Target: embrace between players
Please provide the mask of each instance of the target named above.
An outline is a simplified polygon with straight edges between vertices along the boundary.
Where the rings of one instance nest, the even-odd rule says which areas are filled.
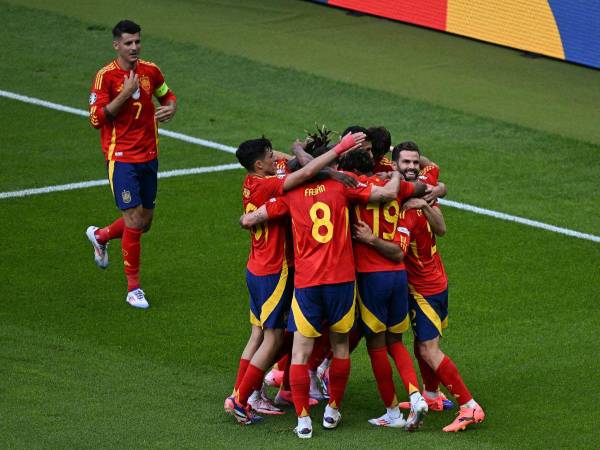
[[[312,437],[310,406],[323,397],[316,385],[316,372],[320,374],[328,399],[323,420],[324,428],[335,428],[341,420],[340,408],[350,371],[350,354],[364,334],[378,390],[387,412],[369,423],[375,425],[417,430],[428,410],[442,410],[454,405],[438,390],[441,382],[461,405],[456,419],[443,431],[457,431],[484,419],[484,412],[470,394],[452,360],[440,350],[439,340],[447,321],[448,293],[446,276],[434,237],[445,233],[445,223],[435,198],[445,194],[445,187],[438,182],[439,168],[422,157],[416,144],[407,141],[394,147],[391,162],[384,157],[392,145],[389,133],[383,128],[364,129],[357,127],[347,129],[338,145],[328,146],[329,134],[322,128],[305,143],[297,141],[293,147],[295,157],[275,151],[265,138],[242,142],[235,155],[248,172],[242,191],[245,215],[241,219],[242,226],[251,229],[251,248],[246,274],[250,298],[251,335],[243,351],[232,396],[225,400],[225,408],[242,424],[253,424],[261,418],[254,413],[282,414],[261,391],[264,378],[272,383],[274,372],[264,375],[276,360],[281,388],[274,402],[281,404],[293,402],[298,416],[297,437]],[[140,59],[141,27],[126,19],[113,27],[113,46],[117,58],[97,72],[91,87],[89,119],[92,126],[101,130],[101,139],[112,195],[123,216],[103,228],[89,226],[86,235],[93,247],[95,263],[103,269],[108,265],[108,243],[120,238],[127,285],[126,302],[137,309],[150,307],[140,282],[141,237],[151,226],[157,189],[158,153],[157,122],[168,122],[176,113],[176,98],[156,65]],[[424,382],[422,395],[411,357],[402,342],[402,334],[412,327],[415,337],[414,353]],[[400,403],[394,386],[389,356],[397,367],[410,401]],[[403,407],[411,410],[405,421],[399,409]],[[161,105],[156,109],[153,103],[153,96]]]
[[[365,129],[357,126],[348,128],[337,145],[328,144],[329,133],[322,128],[304,142],[296,141],[292,147],[295,157],[274,150],[266,138],[244,141],[235,154],[248,172],[242,190],[244,213],[240,220],[241,227],[250,229],[251,248],[245,275],[250,296],[251,335],[242,353],[232,395],[225,400],[225,409],[240,423],[250,425],[262,419],[257,414],[282,414],[261,389],[266,372],[276,361],[277,373],[267,373],[266,381],[272,384],[275,377],[282,386],[274,401],[278,405],[293,402],[298,418],[295,434],[301,438],[312,438],[311,406],[328,394],[322,425],[328,430],[337,427],[341,420],[340,407],[350,373],[350,353],[364,334],[378,390],[387,411],[381,417],[368,420],[372,425],[418,430],[428,410],[440,411],[454,406],[438,388],[441,382],[461,405],[456,418],[444,431],[457,431],[484,420],[484,412],[471,395],[452,360],[442,352],[438,342],[447,323],[448,292],[446,275],[434,238],[445,233],[445,222],[435,199],[445,194],[445,186],[438,182],[439,168],[422,156],[415,142],[404,142],[393,148],[391,163],[384,155],[390,150],[391,136],[384,127]],[[410,354],[402,342],[402,335],[412,327],[415,337],[414,353],[424,382],[422,394]],[[390,356],[408,393],[409,402],[400,403],[394,385]],[[323,395],[316,386],[317,372],[323,383]],[[405,420],[401,407],[411,410]]]

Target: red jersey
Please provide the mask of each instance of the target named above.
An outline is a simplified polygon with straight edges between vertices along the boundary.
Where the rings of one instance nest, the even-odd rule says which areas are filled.
[[[394,168],[392,163],[388,158],[384,157],[382,157],[379,161],[375,162],[374,166],[373,173],[388,172],[393,172]]]
[[[295,287],[300,288],[320,285],[341,283],[355,280],[355,267],[352,250],[348,203],[353,200],[367,202],[371,192],[371,185],[360,184],[357,188],[348,188],[336,181],[330,179],[308,182],[288,192],[283,196],[268,202],[267,209],[270,219],[289,214],[292,218],[292,230],[294,241],[294,251],[296,267],[295,278]]]
[[[432,185],[434,186],[438,184],[439,176],[439,166],[432,164],[424,167],[419,173],[418,178],[422,183]]]
[[[289,230],[289,219],[285,217],[271,220],[266,223],[255,226],[251,231],[251,247],[247,267],[252,274],[260,276],[275,274],[281,272],[285,260],[288,267],[293,266],[293,253]],[[252,212],[261,206],[270,199],[282,195],[284,179],[274,176],[264,177],[253,175],[247,175],[243,185],[242,193],[244,213]]]
[[[425,216],[421,209],[411,209],[404,212],[403,216],[400,221],[400,226],[406,228],[410,233],[411,240],[410,244],[410,248],[404,260],[408,276],[409,285],[423,296],[429,296],[441,293],[447,288],[447,278],[441,258],[437,250],[435,237]]]
[[[122,69],[115,60],[97,72],[92,85],[89,101],[89,119],[92,126],[101,130],[101,143],[106,160],[133,163],[146,162],[155,159],[158,153],[158,127],[152,95],[156,96],[162,104],[176,98],[166,85],[163,75],[157,66],[150,62],[139,60],[136,65],[135,72],[139,79],[139,89],[125,102],[114,121],[110,121],[105,115],[104,108],[122,91],[125,75],[129,76],[129,71]]]
[[[399,244],[406,255],[409,239],[406,234],[398,233],[398,224],[401,213],[401,203],[414,194],[414,184],[409,182],[401,181],[400,188],[397,199],[386,203],[380,203],[358,204],[354,207],[352,220],[355,224],[357,220],[361,220],[369,225],[375,236],[387,241]],[[361,242],[354,241],[353,246],[357,272],[372,272],[404,270],[404,263],[391,260],[385,257],[374,248]],[[359,177],[360,182],[374,184],[380,186],[385,185],[388,181],[375,176],[369,177],[363,175]]]

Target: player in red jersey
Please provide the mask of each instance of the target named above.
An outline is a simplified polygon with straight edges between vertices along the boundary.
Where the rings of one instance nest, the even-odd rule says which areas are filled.
[[[384,156],[390,151],[391,145],[391,133],[384,127],[370,127],[368,130],[368,135],[371,141],[372,147],[372,154],[374,163],[373,172],[375,174],[394,171],[394,167],[391,161]]]
[[[293,261],[291,241],[287,240],[289,219],[283,218],[258,225],[251,230],[251,249],[247,267],[246,278],[250,296],[250,321],[252,325],[252,332],[241,358],[233,395],[226,400],[225,409],[241,423],[250,425],[261,418],[251,413],[248,404],[248,398],[262,383],[265,369],[271,364],[282,340],[286,317],[290,307],[293,284]],[[238,160],[248,171],[242,190],[244,212],[249,213],[261,206],[271,198],[279,196],[296,186],[313,177],[325,166],[336,159],[339,154],[361,143],[364,139],[364,134],[346,135],[338,146],[317,158],[313,159],[300,169],[282,177],[276,176],[276,163],[271,143],[265,138],[246,141],[241,144],[236,153]],[[294,149],[299,150],[300,144],[297,140]]]
[[[294,283],[295,287],[288,327],[294,334],[294,339],[290,372],[290,383],[298,421],[295,432],[299,438],[312,438],[312,423],[310,418],[309,393],[310,381],[307,362],[312,351],[315,338],[321,335],[321,328],[325,320],[330,324],[329,331],[333,357],[329,370],[329,402],[325,409],[323,423],[324,428],[336,428],[342,418],[339,409],[350,372],[348,333],[354,324],[355,312],[355,269],[351,243],[349,212],[348,206],[350,201],[368,202],[387,201],[396,198],[400,182],[400,175],[396,172],[391,180],[385,187],[361,184],[356,188],[349,188],[333,180],[313,180],[288,192],[283,196],[271,200],[256,211],[242,216],[241,223],[243,227],[251,227],[289,214],[292,219],[296,270]]]
[[[108,264],[107,246],[111,239],[121,238],[122,251],[128,287],[127,302],[134,307],[147,308],[149,304],[140,286],[139,276],[141,235],[149,230],[152,221],[157,187],[158,154],[157,121],[164,122],[171,120],[176,111],[176,98],[165,82],[163,75],[155,64],[139,59],[141,45],[140,26],[128,20],[122,20],[113,29],[113,46],[117,55],[116,59],[99,71],[94,78],[89,99],[89,119],[92,126],[101,130],[101,142],[107,165],[109,181],[117,207],[122,211],[122,217],[102,229],[92,226],[88,227],[86,234],[93,246],[95,261],[99,267],[106,268]],[[153,102],[153,95],[162,104],[156,109]]]
[[[356,265],[359,309],[369,355],[378,390],[386,408],[386,413],[378,418],[368,420],[373,425],[415,430],[420,426],[428,407],[418,388],[418,382],[411,356],[402,342],[402,334],[409,329],[408,285],[403,259],[408,248],[409,232],[398,224],[402,214],[400,204],[414,195],[424,195],[425,184],[402,181],[397,198],[384,204],[355,205],[352,216],[354,243],[353,247]],[[345,155],[340,167],[358,174],[361,182],[382,185],[388,182],[373,174],[374,160],[364,150],[354,150]],[[411,411],[407,421],[402,417],[392,375],[392,370],[388,357],[388,352],[394,361],[410,399]]]
[[[457,418],[442,430],[448,432],[459,431],[474,423],[482,422],[485,416],[484,411],[474,399],[464,382],[453,361],[441,351],[439,343],[442,331],[447,325],[448,303],[448,293],[447,278],[441,258],[436,245],[435,235],[445,235],[445,225],[441,211],[437,205],[431,206],[425,201],[411,200],[403,207],[407,208],[401,224],[411,231],[410,249],[405,259],[406,268],[408,273],[412,324],[415,335],[415,352],[422,374],[426,398],[430,404],[440,400],[438,389],[439,381],[443,384],[459,402],[460,408]],[[393,160],[398,169],[407,180],[416,180],[419,176],[419,165],[420,153],[415,143],[406,142],[394,147]]]

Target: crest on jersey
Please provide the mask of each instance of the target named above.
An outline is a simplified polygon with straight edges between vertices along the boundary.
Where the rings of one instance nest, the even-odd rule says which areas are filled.
[[[250,190],[246,188],[243,189],[243,194],[244,198],[249,198],[250,196]]]
[[[130,203],[132,198],[131,197],[130,191],[126,190],[123,190],[121,194],[122,200],[122,201],[126,204]]]
[[[138,86],[138,89],[132,94],[132,98],[135,100],[138,100],[140,97],[140,90]]]
[[[149,77],[148,77],[144,75],[140,78],[140,85],[143,90],[149,95],[151,94],[151,83]]]
[[[91,92],[89,98],[89,104],[92,105],[96,102],[97,96],[95,92]]]

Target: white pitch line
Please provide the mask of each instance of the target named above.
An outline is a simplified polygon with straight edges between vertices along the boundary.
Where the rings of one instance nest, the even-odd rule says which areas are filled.
[[[84,117],[88,117],[88,111],[82,110],[43,100],[14,93],[8,91],[0,90],[0,97],[3,97],[59,111],[73,114]],[[198,138],[180,133],[163,129],[159,129],[158,134],[186,142],[235,154],[236,148],[215,142]]]
[[[440,199],[440,203],[447,206],[467,211],[529,226],[577,238],[600,243],[600,236],[580,232],[508,214],[449,200]],[[16,191],[0,193],[0,199],[29,196],[45,193],[78,189],[109,184],[107,180],[94,180],[90,181]],[[43,100],[14,93],[8,91],[0,90],[0,96],[11,99],[81,116],[88,117],[87,111],[74,108]],[[230,146],[159,128],[159,134],[186,142],[235,154],[236,149]],[[238,163],[216,166],[176,170],[159,173],[159,178],[164,178],[185,175],[236,169],[241,167]]]
[[[64,191],[80,189],[110,184],[107,179],[100,180],[96,180],[58,185],[49,186],[38,188],[6,192],[0,192],[0,199],[15,198]],[[167,178],[187,175],[217,172],[242,168],[241,164],[235,163],[222,165],[173,170],[158,173],[158,178]]]
[[[478,207],[471,205],[449,200],[439,199],[440,204],[451,207],[475,213],[477,214],[489,216],[497,219],[514,222],[521,224],[573,237],[600,243],[600,236],[580,232],[540,222],[525,218],[491,210]]]

